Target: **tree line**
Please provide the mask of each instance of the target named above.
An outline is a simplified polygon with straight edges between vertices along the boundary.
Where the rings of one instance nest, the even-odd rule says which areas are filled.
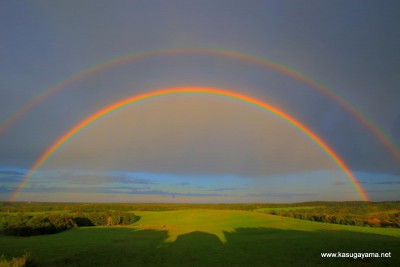
[[[272,210],[267,212],[273,215],[276,215],[305,220],[328,223],[348,225],[362,226],[377,227],[383,227],[400,228],[400,212],[384,212],[362,213],[352,213],[347,210],[335,213],[334,213],[329,209],[317,208],[319,209],[303,209],[305,210],[299,209],[286,211],[280,210]]]
[[[130,212],[110,211],[106,212],[80,212],[64,214],[50,214],[28,215],[21,213],[9,215],[7,214],[0,215],[0,228],[2,232],[8,235],[21,236],[27,236],[51,234],[57,233],[81,226],[105,226],[128,225],[137,221],[141,218]]]
[[[235,210],[254,210],[262,208],[277,208],[310,206],[315,207],[327,207],[331,209],[354,210],[359,213],[375,212],[387,210],[400,210],[400,201],[369,202],[359,201],[314,201],[310,202],[288,203],[240,203],[198,204],[176,203],[57,203],[35,202],[0,202],[0,212],[37,212],[60,211],[83,212],[106,211],[163,211],[174,210],[197,209]]]

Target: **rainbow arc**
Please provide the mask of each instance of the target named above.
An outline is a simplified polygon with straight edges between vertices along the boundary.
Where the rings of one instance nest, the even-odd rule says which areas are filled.
[[[362,200],[369,201],[368,197],[358,181],[344,161],[337,155],[331,147],[309,128],[288,114],[277,108],[264,102],[250,96],[220,89],[196,87],[186,87],[182,88],[173,88],[155,91],[138,95],[124,99],[108,106],[93,114],[73,127],[63,135],[46,150],[33,165],[28,173],[8,200],[13,202],[19,193],[27,182],[40,167],[64,144],[85,128],[111,113],[131,104],[157,97],[175,94],[208,94],[225,97],[248,103],[252,105],[263,109],[271,113],[295,127],[300,132],[306,135],[312,141],[318,145],[333,161],[344,173],[355,188]]]
[[[329,88],[314,80],[297,70],[271,60],[246,54],[228,50],[199,48],[182,48],[180,49],[172,49],[149,51],[117,57],[95,65],[75,74],[45,90],[34,98],[30,100],[9,116],[4,119],[0,124],[0,134],[4,132],[11,127],[27,113],[33,108],[46,99],[55,93],[66,87],[67,85],[85,78],[86,77],[100,72],[121,64],[133,62],[152,57],[168,56],[192,54],[199,55],[207,55],[230,58],[259,65],[286,75],[307,84],[327,96],[343,108],[367,128],[372,135],[377,139],[396,160],[400,163],[400,151],[393,140],[376,125],[373,121],[343,98],[336,94]]]

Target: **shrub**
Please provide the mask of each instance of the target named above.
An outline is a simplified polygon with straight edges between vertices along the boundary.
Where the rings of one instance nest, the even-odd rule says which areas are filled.
[[[77,227],[77,225],[74,221],[72,217],[70,215],[60,214],[52,214],[48,216],[48,220],[55,229],[59,232],[59,231],[63,231]]]
[[[28,220],[20,220],[10,221],[5,228],[4,231],[5,234],[19,236],[27,236],[48,234],[52,234],[64,231],[73,228],[77,226],[71,217],[67,215],[59,214],[51,214],[49,215],[40,215],[32,217]]]
[[[76,225],[79,226],[94,226],[94,225],[90,219],[86,217],[82,216],[84,215],[78,215],[80,216],[73,217],[73,219]]]
[[[124,225],[128,225],[137,221],[141,218],[132,213],[126,212],[112,211],[107,212],[92,212],[78,213],[74,214],[73,219],[77,226],[105,226]]]
[[[25,252],[22,256],[14,258],[10,260],[7,260],[4,256],[1,256],[0,261],[0,267],[32,267],[36,266],[36,263],[34,259],[31,254],[32,253],[26,252]]]

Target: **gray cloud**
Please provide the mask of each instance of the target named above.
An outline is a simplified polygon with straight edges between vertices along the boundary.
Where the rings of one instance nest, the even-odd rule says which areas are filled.
[[[25,175],[25,172],[16,170],[1,169],[0,172],[0,183],[4,183],[2,184],[9,183],[17,183],[21,182]]]
[[[400,184],[400,179],[397,179],[393,180],[393,178],[389,180],[383,179],[378,174],[376,177],[372,176],[367,178],[363,178],[359,179],[359,182],[364,185],[381,185]],[[394,177],[396,178],[400,178],[400,177]]]
[[[82,193],[80,192],[87,193],[96,193],[100,191],[101,190],[100,188],[90,187],[78,187],[60,186],[36,185],[32,185],[34,186],[30,186],[24,187],[21,191],[21,192],[34,193],[72,193],[77,192]]]
[[[399,191],[400,190],[394,189],[386,189],[380,190],[370,189],[366,189],[364,190],[368,193],[394,193],[394,192],[398,193]]]
[[[176,185],[181,186],[188,186],[191,184],[188,182],[178,182],[180,183],[176,183]]]
[[[23,177],[24,176],[0,176],[0,183],[18,183],[22,181]]]
[[[106,188],[98,187],[90,187],[86,188],[80,187],[73,187],[51,186],[37,185],[24,188],[23,192],[31,193],[35,192],[36,193],[93,193],[116,194],[144,195],[155,195],[175,197],[181,196],[194,197],[205,197],[220,196],[224,196],[224,194],[210,193],[195,193],[187,192],[183,193],[163,190],[152,189],[148,187],[110,187]],[[0,187],[0,190],[5,190],[2,192],[10,192],[10,188]]]
[[[305,193],[287,192],[282,193],[270,192],[265,192],[267,193],[262,193],[246,194],[247,196],[254,197],[274,197],[285,198],[304,197],[309,197],[316,196],[316,194],[312,193]]]
[[[149,179],[129,177],[127,176],[104,175],[96,175],[90,174],[86,175],[74,174],[70,173],[68,174],[61,174],[57,179],[64,179],[70,184],[84,184],[89,185],[93,184],[96,185],[112,183],[129,184],[137,184],[146,185],[155,184]]]
[[[241,190],[237,188],[225,187],[218,187],[220,188],[210,189],[206,191],[222,191],[220,192],[225,191],[230,191]]]
[[[349,182],[347,181],[337,181],[339,180],[335,181],[331,184],[333,185],[338,186],[348,185]]]
[[[378,184],[385,185],[396,184],[400,184],[400,181],[383,181],[379,182],[371,182],[366,184]]]
[[[101,192],[104,193],[118,193],[116,192],[123,193],[135,191],[151,190],[152,188],[148,186],[144,187],[132,187],[122,186],[119,186],[115,187],[106,187],[101,189]]]
[[[18,176],[24,176],[25,174],[25,172],[13,170],[0,170],[0,176],[2,175],[15,176],[13,175]]]
[[[0,186],[0,193],[9,193],[14,191],[15,189],[15,188],[3,186]]]
[[[174,197],[181,196],[201,197],[218,196],[223,196],[223,194],[203,193],[195,193],[185,192],[185,193],[169,191],[153,189],[133,188],[128,188],[130,190],[127,192],[123,192],[128,194],[143,195],[153,195],[170,196]],[[111,188],[104,191],[103,192],[111,193],[115,193],[115,189]],[[124,189],[126,190],[127,188],[121,188],[119,189]],[[118,192],[121,193],[121,191]]]
[[[108,176],[107,181],[107,182],[111,183],[111,182],[127,184],[139,184],[144,185],[155,184],[150,179],[138,178],[127,177],[121,176]]]

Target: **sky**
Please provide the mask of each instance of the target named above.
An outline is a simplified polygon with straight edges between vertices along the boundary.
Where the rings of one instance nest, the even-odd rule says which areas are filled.
[[[33,167],[49,147],[76,125],[93,114],[119,101],[144,93],[173,88],[210,88],[243,94],[269,105],[288,115],[319,137],[345,164],[354,176],[362,191],[373,201],[400,200],[400,76],[397,72],[400,68],[400,4],[396,1],[207,1],[15,1],[7,0],[0,3],[0,200],[8,201],[151,202],[229,203],[254,202],[288,202],[322,200],[362,200],[360,190],[346,173],[321,145],[286,120],[259,106],[226,96],[194,93],[166,94],[132,103],[97,120],[82,129],[57,149],[37,169]]]

